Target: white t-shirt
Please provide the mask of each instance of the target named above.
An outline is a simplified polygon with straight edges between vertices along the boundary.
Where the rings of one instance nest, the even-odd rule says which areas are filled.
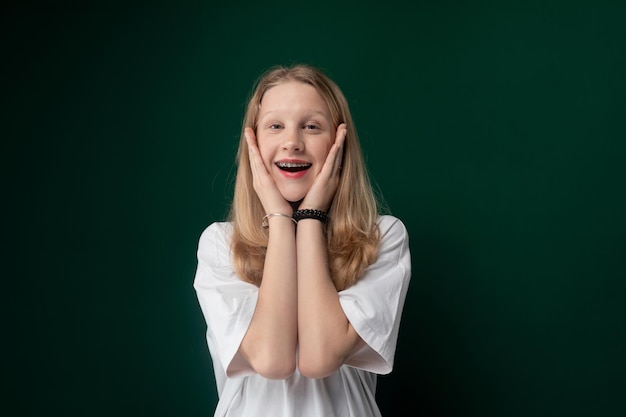
[[[341,305],[352,326],[365,342],[365,346],[329,377],[317,379],[306,378],[297,371],[284,380],[270,380],[256,374],[238,350],[252,318],[257,300],[258,286],[242,281],[233,271],[230,250],[231,224],[226,222],[212,223],[201,235],[198,248],[198,264],[194,285],[207,326],[207,341],[213,364],[219,399],[215,413],[215,417],[252,417],[259,416],[283,417],[360,417],[381,416],[375,401],[376,374],[388,374],[392,370],[401,316],[411,274],[411,265],[407,231],[403,223],[392,215],[379,216],[378,223],[381,234],[381,242],[376,262],[367,268],[362,278],[355,284],[339,293]]]

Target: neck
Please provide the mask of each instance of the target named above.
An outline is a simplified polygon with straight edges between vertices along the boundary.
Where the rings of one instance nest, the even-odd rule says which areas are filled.
[[[295,202],[288,202],[291,204],[293,211],[296,211],[299,207],[303,199],[300,200]]]

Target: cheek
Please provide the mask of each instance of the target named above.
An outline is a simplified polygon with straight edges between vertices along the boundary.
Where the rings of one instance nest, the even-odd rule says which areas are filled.
[[[270,166],[271,168],[273,156],[273,151],[265,144],[258,143],[259,149],[259,151],[264,164],[269,170]]]
[[[328,156],[328,155],[333,144],[331,143],[329,143],[319,151],[319,157],[321,161],[325,161]]]

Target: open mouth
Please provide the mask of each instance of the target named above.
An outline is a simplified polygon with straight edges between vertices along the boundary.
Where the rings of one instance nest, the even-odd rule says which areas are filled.
[[[313,164],[309,163],[303,163],[305,162],[300,163],[290,162],[277,162],[276,165],[279,169],[289,172],[296,172],[303,171],[309,168]]]

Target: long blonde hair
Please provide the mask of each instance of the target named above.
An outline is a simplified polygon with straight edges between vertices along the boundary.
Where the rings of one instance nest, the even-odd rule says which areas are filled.
[[[338,86],[316,67],[300,64],[288,67],[282,66],[272,67],[257,80],[254,90],[249,100],[243,122],[237,156],[237,171],[234,193],[229,218],[234,227],[231,246],[235,272],[245,281],[260,285],[268,239],[268,232],[260,226],[261,219],[266,214],[254,189],[247,145],[244,134],[245,127],[251,127],[256,132],[261,101],[266,91],[277,85],[291,81],[301,82],[313,86],[327,103],[335,130],[342,123],[346,123],[347,131],[344,147],[340,182],[329,211],[329,219],[326,230],[329,260],[332,278],[337,291],[348,288],[360,278],[367,267],[375,261],[380,237],[376,222],[378,214],[378,204],[368,176],[357,134],[347,101]]]

